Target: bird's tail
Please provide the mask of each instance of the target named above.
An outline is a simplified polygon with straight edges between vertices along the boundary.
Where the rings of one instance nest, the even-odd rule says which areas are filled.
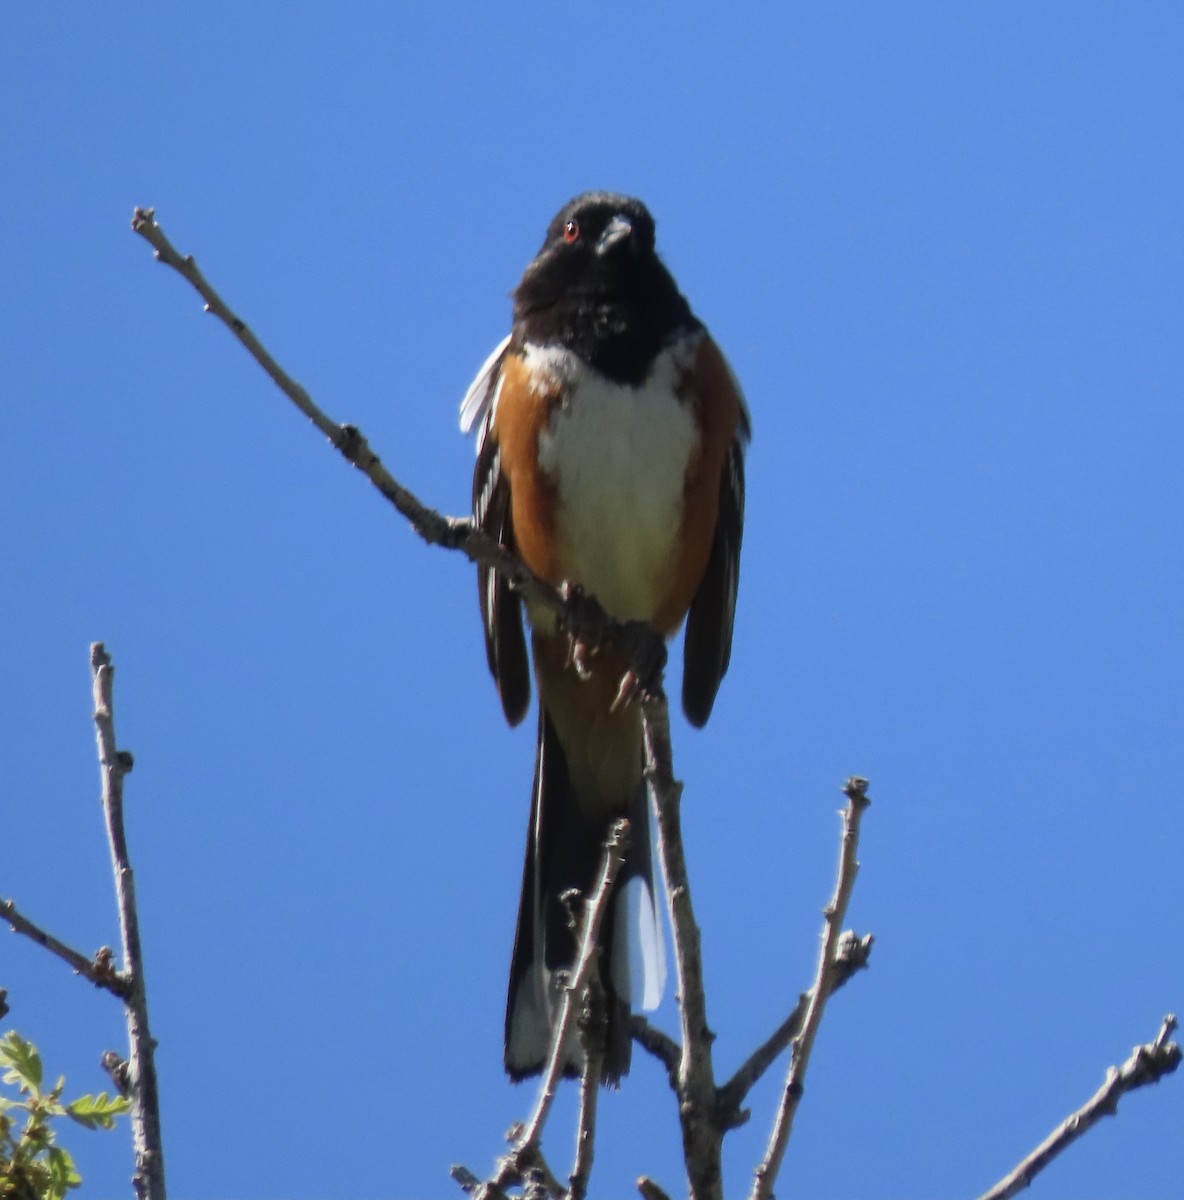
[[[544,706],[540,703],[540,727],[522,892],[510,975],[505,1028],[505,1067],[515,1082],[544,1069],[563,1000],[563,982],[557,974],[573,970],[577,951],[570,904],[561,898],[573,889],[587,900],[598,876],[605,836],[612,818],[591,818],[581,806],[573,788],[564,749]],[[627,1023],[634,1002],[651,1009],[660,1001],[664,974],[662,930],[657,917],[647,795],[639,761],[636,794],[629,812],[631,831],[627,854],[600,930],[600,976],[605,995],[607,1023],[603,1083],[614,1084],[629,1070],[632,1046]],[[564,1074],[579,1075],[584,1059],[575,1023],[564,1053]]]

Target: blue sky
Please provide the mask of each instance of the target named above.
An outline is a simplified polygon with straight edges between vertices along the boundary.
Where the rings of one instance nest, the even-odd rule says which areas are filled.
[[[808,984],[836,857],[841,780],[857,772],[873,781],[852,924],[878,936],[872,969],[836,999],[824,1026],[780,1192],[841,1198],[973,1196],[1010,1167],[1184,1001],[1178,781],[1181,777],[1184,307],[1184,14],[1176,4],[1010,3],[818,5],[205,5],[189,11],[8,6],[0,20],[0,413],[0,563],[3,895],[87,951],[116,938],[89,714],[87,644],[102,638],[117,660],[118,733],[138,762],[127,786],[174,1196],[257,1199],[453,1195],[449,1163],[485,1170],[532,1097],[500,1074],[502,1011],[528,805],[532,732],[506,730],[484,665],[472,572],[459,558],[423,548],[127,228],[134,204],[156,205],[163,226],[334,417],[358,423],[400,479],[448,512],[466,509],[473,451],[456,430],[456,402],[509,321],[508,296],[554,209],[588,186],[639,194],[657,215],[660,249],[744,381],[755,424],[734,664],[706,731],[674,730],[720,1073],[730,1071]],[[1178,1190],[1184,1079],[1138,1094],[1041,1179],[1032,1195],[1162,1197]],[[123,1041],[120,1011],[30,944],[2,938],[0,965],[16,1025],[79,1090],[103,1087],[98,1053]],[[660,1071],[640,1054],[625,1089],[604,1099],[596,1191],[626,1196],[642,1171],[680,1193],[676,1117]],[[131,1153],[123,1136],[75,1134],[90,1196],[125,1194]],[[768,1082],[727,1153],[729,1189],[741,1195],[767,1136],[777,1083]],[[569,1149],[562,1107],[548,1144],[560,1169]]]

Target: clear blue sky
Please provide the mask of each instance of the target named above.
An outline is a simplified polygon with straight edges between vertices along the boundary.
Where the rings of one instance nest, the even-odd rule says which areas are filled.
[[[878,938],[871,971],[836,999],[823,1031],[780,1193],[866,1200],[974,1195],[1007,1169],[1184,1000],[1180,834],[1184,371],[1184,9],[1161,3],[518,5],[207,4],[196,10],[8,5],[0,19],[0,343],[1,893],[87,951],[116,938],[89,714],[87,643],[102,638],[117,659],[118,733],[137,758],[128,793],[174,1196],[250,1200],[451,1196],[450,1162],[486,1169],[532,1097],[500,1074],[502,1010],[527,814],[533,734],[505,729],[483,659],[472,569],[421,546],[127,228],[133,205],[146,204],[331,415],[360,424],[397,475],[446,511],[466,510],[473,450],[456,431],[456,402],[509,321],[508,294],[559,204],[588,186],[640,194],[657,214],[660,249],[745,383],[755,427],[734,665],[705,732],[674,731],[721,1071],[732,1068],[807,986],[836,855],[841,780],[861,772],[874,784],[851,923]],[[1184,1138],[1184,1077],[1137,1095],[1038,1182],[1034,1197],[1177,1195]],[[123,1041],[120,1011],[30,944],[2,937],[0,966],[16,1024],[80,1090],[103,1087],[98,1053]],[[625,1088],[604,1102],[597,1193],[624,1197],[642,1171],[681,1192],[675,1118],[662,1073],[641,1054]],[[89,1196],[125,1195],[131,1154],[124,1136],[75,1134]],[[727,1154],[730,1190],[745,1189],[771,1121],[772,1082]],[[559,1168],[568,1162],[562,1112],[548,1143]]]

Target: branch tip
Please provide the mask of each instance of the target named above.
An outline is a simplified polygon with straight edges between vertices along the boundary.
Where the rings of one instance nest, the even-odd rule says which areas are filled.
[[[1163,1049],[1172,1035],[1178,1027],[1178,1020],[1176,1014],[1172,1013],[1168,1013],[1163,1020],[1161,1028],[1155,1040],[1154,1044],[1157,1049]]]
[[[668,1194],[653,1180],[646,1176],[640,1176],[637,1181],[638,1190],[644,1200],[670,1200]]]
[[[1088,1101],[1066,1119],[1007,1175],[981,1196],[979,1200],[1008,1200],[1029,1185],[1042,1170],[1103,1117],[1115,1115],[1122,1097],[1175,1071],[1181,1060],[1181,1046],[1168,1040],[1177,1026],[1175,1014],[1167,1014],[1156,1037],[1152,1042],[1135,1047],[1131,1055],[1122,1066],[1108,1068],[1102,1085]]]

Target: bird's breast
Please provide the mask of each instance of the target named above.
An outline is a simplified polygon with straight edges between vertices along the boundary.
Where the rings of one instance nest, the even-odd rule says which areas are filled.
[[[689,468],[699,452],[701,433],[694,407],[679,392],[699,339],[696,333],[661,351],[641,385],[631,386],[608,380],[565,349],[527,347],[524,359],[537,391],[551,399],[537,428],[537,461],[540,477],[552,494],[554,577],[582,584],[617,618],[655,621],[666,603],[678,558]]]

